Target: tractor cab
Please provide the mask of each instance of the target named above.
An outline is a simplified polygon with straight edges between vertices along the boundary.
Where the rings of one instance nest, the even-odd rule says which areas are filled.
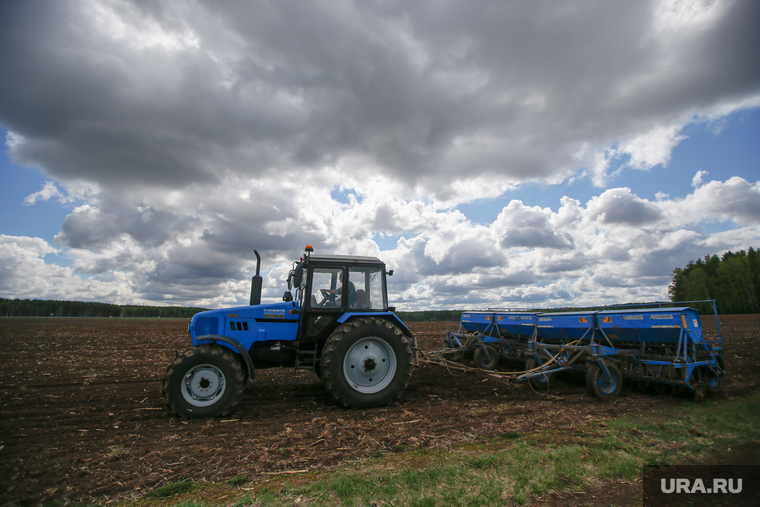
[[[327,255],[310,255],[310,247],[307,247],[305,257],[295,265],[288,278],[289,291],[285,293],[284,301],[291,300],[300,313],[299,341],[306,343],[318,341],[328,336],[339,325],[347,321],[353,315],[378,313],[387,315],[396,309],[388,307],[386,276],[393,273],[385,271],[385,263],[374,257]],[[295,290],[295,299],[292,295],[291,290]]]

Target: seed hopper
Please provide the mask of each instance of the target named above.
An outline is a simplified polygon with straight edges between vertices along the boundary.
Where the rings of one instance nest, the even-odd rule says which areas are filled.
[[[725,369],[722,354],[722,341],[715,303],[710,300],[671,304],[629,305],[574,311],[515,311],[495,309],[481,312],[466,312],[462,314],[459,332],[447,332],[448,359],[458,359],[468,349],[474,350],[475,367],[487,370],[495,369],[500,359],[524,360],[524,371],[514,375],[515,379],[528,381],[534,389],[548,389],[552,376],[563,371],[580,371],[585,373],[587,387],[599,398],[611,398],[618,395],[624,378],[650,384],[679,386],[690,390],[697,401],[702,400],[707,392],[718,393],[722,388]],[[717,336],[705,336],[698,311],[686,304],[707,303],[711,305],[716,320]]]

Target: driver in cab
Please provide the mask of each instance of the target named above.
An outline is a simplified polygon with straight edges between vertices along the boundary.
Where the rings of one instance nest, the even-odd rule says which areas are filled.
[[[319,289],[323,296],[331,300],[327,305],[337,307],[341,306],[341,299],[343,290],[345,286],[344,283],[344,272],[341,270],[339,276],[341,287],[334,289]],[[356,290],[353,282],[349,281],[347,285],[348,286],[349,308],[354,305],[356,298]]]

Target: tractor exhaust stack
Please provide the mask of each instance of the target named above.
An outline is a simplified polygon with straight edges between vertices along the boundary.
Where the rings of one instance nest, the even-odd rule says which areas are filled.
[[[255,249],[254,251],[257,259],[257,263],[256,274],[252,278],[250,300],[250,305],[259,305],[261,302],[262,282],[262,278],[260,275],[260,269],[261,259],[259,254]]]

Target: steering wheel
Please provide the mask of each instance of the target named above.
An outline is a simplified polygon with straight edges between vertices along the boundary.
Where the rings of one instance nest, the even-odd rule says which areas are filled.
[[[329,289],[320,289],[323,299],[318,306],[323,307],[328,306],[335,301],[338,296],[337,294],[329,292]]]

